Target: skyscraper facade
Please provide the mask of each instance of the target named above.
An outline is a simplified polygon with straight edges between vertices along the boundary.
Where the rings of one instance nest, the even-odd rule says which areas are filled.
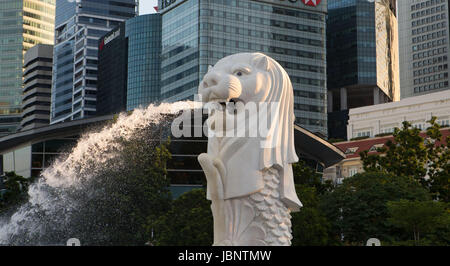
[[[0,3],[0,106],[0,136],[15,132],[19,125],[21,120],[23,61],[24,53],[30,48],[39,43],[48,44],[53,44],[54,40],[54,33],[55,0],[2,0]]]
[[[96,0],[79,0],[75,1],[57,0],[56,8],[54,62],[52,88],[51,123],[55,123],[88,117],[96,114],[96,109],[98,49],[98,39],[126,20],[137,15],[137,0],[100,1]]]
[[[364,0],[337,0],[328,2],[327,39],[328,95],[328,105],[329,137],[346,139],[346,126],[348,118],[348,109],[399,100],[400,96],[398,41],[396,9],[396,0],[388,0],[370,1]]]
[[[162,15],[161,95],[163,100],[170,101],[192,99],[197,90],[199,82],[207,71],[209,65],[213,65],[220,59],[228,55],[241,52],[262,52],[278,61],[287,71],[293,84],[294,89],[296,122],[309,130],[326,135],[327,131],[326,98],[326,49],[325,20],[327,9],[327,1],[293,1],[271,0],[258,1],[248,0],[159,0],[159,10]]]
[[[96,111],[99,116],[118,113],[126,110],[127,77],[128,45],[127,39],[125,37],[125,23],[123,23],[114,29],[99,40],[98,63],[97,101]]]
[[[125,28],[125,35],[128,41],[128,49],[127,92],[126,108],[128,112],[140,106],[144,107],[151,103],[159,101],[160,97],[161,45],[161,15],[157,13],[155,14],[142,15],[126,21]]]
[[[97,101],[97,114],[100,115],[112,114],[127,110],[130,111],[140,106],[146,106],[151,103],[159,101],[160,95],[160,63],[161,41],[161,17],[159,13],[139,16],[130,19],[125,22],[100,39],[99,46],[98,80]]]
[[[53,46],[51,45],[38,44],[28,50],[24,56],[24,67],[22,105],[22,118],[20,128],[22,131],[36,128],[48,125],[50,122],[50,107],[52,72]]]
[[[449,59],[450,53],[450,33],[449,4],[448,0],[403,0],[398,2],[399,14],[399,39],[401,48],[400,53],[400,58],[401,66],[400,70],[401,88],[401,98],[415,96],[450,89],[449,83],[450,79]]]

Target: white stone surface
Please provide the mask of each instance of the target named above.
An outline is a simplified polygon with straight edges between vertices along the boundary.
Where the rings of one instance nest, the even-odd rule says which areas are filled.
[[[436,116],[438,123],[444,126],[449,125],[450,119],[450,90],[440,92],[432,93],[420,96],[413,97],[409,97],[397,102],[388,103],[358,108],[350,109],[349,114],[349,119],[347,127],[347,133],[348,139],[368,135],[372,137],[378,134],[392,132],[395,127],[401,128],[403,121],[408,121],[414,126],[424,130],[429,126],[426,121],[430,120],[432,116]]]
[[[290,245],[292,236],[291,232],[290,211],[298,211],[302,205],[295,191],[291,164],[298,161],[294,145],[294,135],[293,88],[287,73],[276,61],[261,53],[241,53],[222,58],[215,66],[210,68],[199,86],[199,93],[205,103],[223,103],[213,105],[208,121],[208,126],[211,134],[208,139],[208,151],[197,157],[207,177],[207,198],[213,202],[211,206],[214,219],[214,245]],[[270,110],[269,133],[265,134],[258,131],[256,135],[251,135],[252,130],[269,117],[262,107],[265,102],[275,108]],[[241,129],[244,135],[234,134]],[[258,105],[257,109],[249,108]]]

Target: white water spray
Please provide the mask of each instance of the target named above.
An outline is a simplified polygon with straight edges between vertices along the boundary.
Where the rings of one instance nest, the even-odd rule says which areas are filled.
[[[21,240],[18,244],[39,244],[31,241],[27,242],[27,236],[43,234],[46,228],[68,222],[67,214],[77,208],[77,202],[66,198],[65,190],[73,190],[91,178],[95,176],[96,172],[108,167],[108,162],[120,153],[122,148],[120,140],[128,140],[139,130],[151,124],[158,124],[165,115],[176,114],[183,110],[196,108],[196,103],[189,101],[171,103],[163,103],[157,106],[151,104],[146,108],[135,109],[131,115],[124,113],[120,114],[117,120],[114,124],[107,126],[98,132],[88,133],[81,137],[76,145],[69,154],[56,159],[50,167],[43,171],[42,176],[37,182],[31,185],[28,192],[29,196],[28,202],[22,206],[10,217],[0,217],[0,245],[6,245],[11,244],[11,239],[20,235]]]

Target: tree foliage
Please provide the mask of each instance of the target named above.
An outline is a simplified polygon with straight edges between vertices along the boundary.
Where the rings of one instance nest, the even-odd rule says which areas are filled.
[[[0,193],[0,213],[4,212],[16,206],[21,202],[27,199],[27,194],[28,188],[30,184],[33,180],[28,178],[28,179],[18,175],[13,172],[6,172],[3,178],[3,183],[4,187]]]
[[[398,201],[389,201],[387,204],[388,212],[390,216],[389,220],[393,225],[402,229],[413,237],[413,245],[433,244],[446,245],[450,245],[450,212],[448,204],[442,202],[428,201],[419,201],[402,200]],[[401,243],[404,244],[408,244],[409,240]]]
[[[338,239],[343,238],[345,244],[353,244],[360,245],[364,244],[367,239],[374,237],[384,241],[390,241],[398,235],[395,228],[387,221],[388,215],[386,204],[389,201],[394,201],[402,199],[415,200],[426,200],[430,199],[429,193],[419,184],[409,178],[381,172],[365,172],[343,180],[343,184],[337,187],[331,192],[324,195],[321,204],[321,208],[331,224],[331,238]]]
[[[393,135],[394,140],[387,141],[384,147],[378,149],[379,154],[369,154],[367,150],[360,154],[363,163],[365,171],[379,171],[392,174],[396,176],[406,176],[419,182],[431,192],[435,198],[449,203],[450,191],[450,160],[449,137],[444,139],[440,130],[440,126],[436,122],[436,117],[427,122],[432,125],[426,130],[426,138],[420,137],[420,129],[412,127],[410,123],[405,120],[402,129],[395,128]]]
[[[174,200],[169,211],[161,216],[155,221],[150,223],[147,227],[148,232],[153,232],[155,237],[151,241],[153,245],[174,246],[210,246],[213,242],[213,219],[210,207],[211,202],[206,199],[206,193],[204,189],[195,189],[182,195],[178,199]]]
[[[293,164],[293,169],[294,181],[296,185],[296,191],[299,198],[303,205],[300,211],[292,214],[292,225],[293,237],[292,244],[296,246],[313,246],[328,245],[330,241],[328,236],[328,232],[330,225],[323,212],[319,209],[320,195],[332,190],[332,186],[330,182],[323,183],[321,180],[321,174],[317,172],[306,164],[304,161],[301,160],[297,163]]]
[[[297,246],[323,246],[329,244],[328,232],[330,225],[325,216],[319,208],[319,203],[320,199],[315,187],[297,185],[296,188],[297,193],[303,205],[300,211],[292,214],[292,233],[293,237],[292,241],[292,245]]]
[[[322,194],[328,191],[332,190],[333,185],[330,181],[322,182],[322,174],[317,172],[305,163],[304,161],[300,160],[300,161],[292,165],[293,169],[294,183],[301,186],[306,187],[314,187],[316,192],[319,194]]]

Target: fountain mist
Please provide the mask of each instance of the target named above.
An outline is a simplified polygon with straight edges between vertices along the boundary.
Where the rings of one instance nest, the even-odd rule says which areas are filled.
[[[152,138],[152,132],[158,131],[164,122],[168,123],[167,116],[179,113],[181,110],[194,108],[194,102],[163,103],[157,106],[151,105],[146,108],[135,109],[131,115],[124,113],[120,114],[116,122],[98,131],[84,134],[72,150],[66,155],[62,155],[54,161],[50,167],[43,171],[41,178],[30,186],[28,193],[28,201],[17,209],[14,213],[0,216],[0,245],[49,245],[64,244],[67,239],[81,235],[91,234],[99,228],[107,227],[107,224],[96,224],[96,216],[109,215],[119,217],[121,213],[109,214],[95,213],[99,210],[92,209],[91,215],[86,215],[86,210],[81,214],[80,209],[89,208],[87,202],[91,200],[99,201],[99,199],[114,204],[114,198],[107,195],[103,195],[114,182],[114,175],[108,174],[124,169],[125,161],[120,158],[123,148],[123,143],[138,136],[143,145],[158,145],[151,142],[147,143],[146,139]],[[102,176],[101,181],[96,180],[97,176]],[[121,188],[117,185],[114,189]]]

